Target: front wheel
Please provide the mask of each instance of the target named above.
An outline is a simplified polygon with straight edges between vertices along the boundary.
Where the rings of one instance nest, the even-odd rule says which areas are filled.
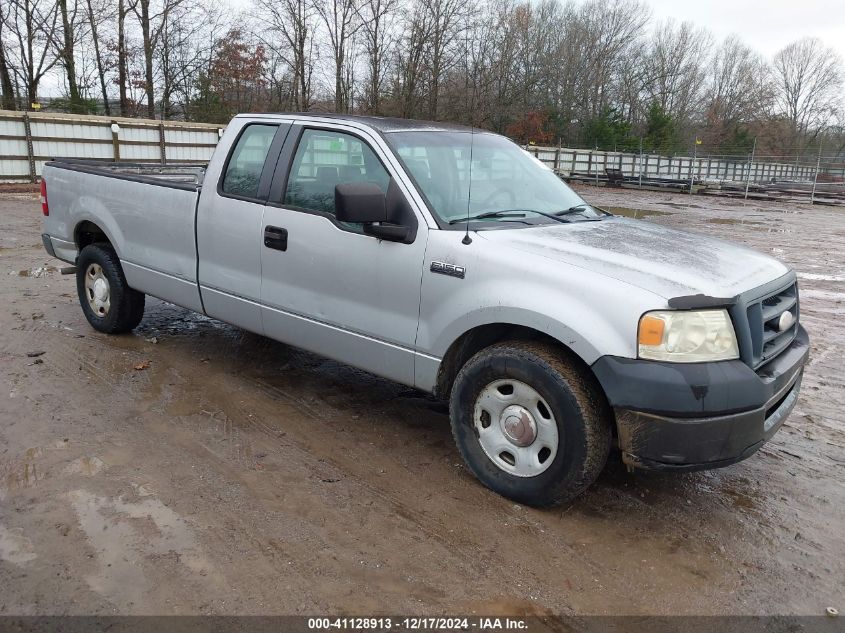
[[[460,370],[452,389],[450,403],[452,431],[461,455],[477,478],[485,485],[499,494],[527,505],[546,506],[569,501],[593,483],[605,465],[610,450],[612,414],[604,396],[588,371],[569,359],[554,345],[530,341],[513,341],[495,345],[480,351]]]
[[[110,334],[117,334],[131,331],[139,324],[143,316],[145,304],[145,295],[129,287],[127,283],[117,255],[109,244],[92,244],[83,248],[77,259],[77,288],[81,306],[90,325],[98,331]]]

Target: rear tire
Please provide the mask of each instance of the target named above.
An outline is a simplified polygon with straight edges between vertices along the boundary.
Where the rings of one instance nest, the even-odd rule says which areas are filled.
[[[109,334],[118,334],[132,331],[142,320],[145,306],[145,295],[129,287],[127,283],[117,255],[111,245],[103,242],[84,247],[78,257],[76,264],[77,289],[80,303],[87,320],[94,329]]]
[[[612,441],[612,411],[591,373],[553,345],[534,341],[511,341],[490,346],[473,356],[459,372],[452,389],[450,403],[452,431],[460,453],[471,470],[484,485],[501,495],[527,505],[546,506],[568,502],[592,484],[601,472],[607,460]]]

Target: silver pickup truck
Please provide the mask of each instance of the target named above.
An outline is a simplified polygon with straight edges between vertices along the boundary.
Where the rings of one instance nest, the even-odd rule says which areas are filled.
[[[42,181],[43,243],[49,254],[75,265],[81,309],[95,330],[115,334],[131,331],[142,319],[147,294],[263,335],[338,360],[449,400],[453,435],[461,455],[479,480],[494,491],[525,504],[546,505],[570,500],[595,481],[615,444],[630,468],[682,471],[721,467],[751,456],[782,424],[796,402],[809,345],[800,321],[796,274],[773,258],[732,244],[610,214],[585,202],[549,169],[504,137],[459,126],[393,119],[345,116],[256,114],[238,116],[230,123],[207,168],[55,161],[46,164]]]

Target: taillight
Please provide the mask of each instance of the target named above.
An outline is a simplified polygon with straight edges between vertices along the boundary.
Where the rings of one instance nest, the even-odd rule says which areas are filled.
[[[42,177],[40,184],[40,195],[42,211],[44,216],[49,216],[49,209],[47,195],[46,180]]]

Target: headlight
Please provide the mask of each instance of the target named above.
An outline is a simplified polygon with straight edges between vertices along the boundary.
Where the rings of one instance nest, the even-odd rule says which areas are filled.
[[[739,357],[737,341],[730,317],[725,309],[717,310],[687,311],[653,311],[642,316],[639,323],[638,338],[638,353],[640,358],[676,362],[697,362],[735,359]]]

